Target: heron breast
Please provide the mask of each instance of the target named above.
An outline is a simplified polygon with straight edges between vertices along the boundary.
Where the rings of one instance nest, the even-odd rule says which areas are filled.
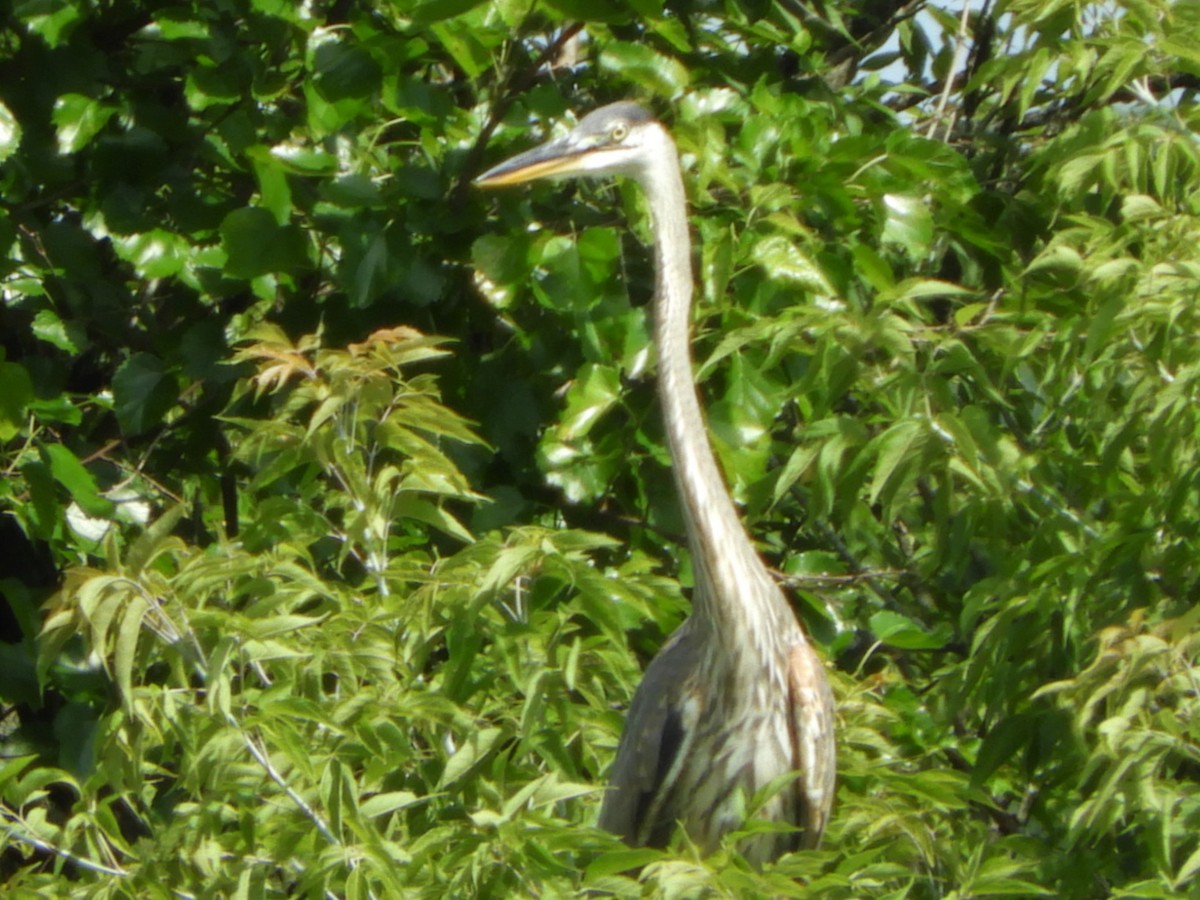
[[[780,698],[772,698],[763,704],[742,709],[734,716],[731,711],[714,708],[706,710],[697,723],[696,739],[678,780],[675,817],[683,821],[690,837],[706,852],[716,849],[725,833],[743,825],[751,797],[775,779],[793,769],[793,756],[785,705]],[[784,788],[766,801],[754,814],[757,818],[787,821],[796,821],[795,792]],[[758,838],[742,850],[749,857],[768,858],[779,854],[765,847],[760,855],[755,848]],[[773,847],[779,836],[765,835]]]

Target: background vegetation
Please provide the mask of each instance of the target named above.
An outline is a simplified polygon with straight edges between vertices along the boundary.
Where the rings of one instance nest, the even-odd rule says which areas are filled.
[[[1200,866],[1200,692],[1196,632],[1200,545],[1200,155],[1197,148],[1200,3],[987,1],[962,14],[921,2],[637,0],[313,0],[16,0],[0,16],[0,862],[4,896],[152,897],[658,895],[865,897],[1168,897],[1196,893]],[[643,99],[674,128],[686,168],[701,289],[694,342],[716,449],[753,532],[829,661],[841,706],[839,800],[823,847],[754,873],[730,850],[702,860],[683,842],[664,853],[626,850],[591,826],[626,704],[644,664],[686,612],[690,574],[653,395],[646,215],[630,186],[543,186],[483,196],[469,182],[485,165],[543,138],[574,113],[625,96]]]

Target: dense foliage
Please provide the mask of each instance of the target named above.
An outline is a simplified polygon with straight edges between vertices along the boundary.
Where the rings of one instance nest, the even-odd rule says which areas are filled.
[[[333,0],[16,0],[0,13],[0,788],[0,886],[10,897],[691,895],[1175,897],[1200,885],[1200,311],[1199,3],[987,1],[965,15],[919,2]],[[543,137],[575,113],[624,96],[642,99],[673,127],[686,168],[701,289],[694,344],[714,444],[751,530],[830,664],[840,709],[838,802],[823,846],[754,872],[729,848],[704,860],[681,840],[667,852],[628,850],[591,825],[628,699],[647,660],[686,614],[690,572],[654,399],[645,208],[631,186],[534,187],[485,196],[469,186],[482,167]]]

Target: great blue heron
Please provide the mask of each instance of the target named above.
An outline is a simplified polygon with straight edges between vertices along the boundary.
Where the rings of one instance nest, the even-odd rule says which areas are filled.
[[[650,205],[656,262],[655,337],[658,353],[658,387],[674,474],[686,522],[694,572],[693,612],[653,658],[633,699],[600,814],[600,825],[633,845],[665,846],[678,822],[704,853],[715,849],[723,835],[744,823],[745,800],[780,778],[784,783],[756,813],[759,817],[796,824],[799,832],[764,833],[745,840],[740,849],[751,862],[763,862],[793,848],[816,846],[829,816],[834,790],[834,704],[825,670],[781,591],[755,551],[726,488],[709,443],[693,377],[688,329],[693,288],[686,202],[676,147],[668,131],[639,105],[626,102],[606,106],[585,116],[569,134],[516,156],[484,173],[475,183],[489,188],[541,178],[580,175],[624,175],[639,183]],[[793,783],[780,777],[795,772]]]

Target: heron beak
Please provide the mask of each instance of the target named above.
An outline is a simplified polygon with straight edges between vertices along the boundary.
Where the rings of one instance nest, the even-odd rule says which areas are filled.
[[[578,161],[585,152],[561,139],[546,143],[509,159],[495,166],[476,178],[474,183],[480,187],[489,188],[520,184],[534,179],[567,176],[579,171]]]

